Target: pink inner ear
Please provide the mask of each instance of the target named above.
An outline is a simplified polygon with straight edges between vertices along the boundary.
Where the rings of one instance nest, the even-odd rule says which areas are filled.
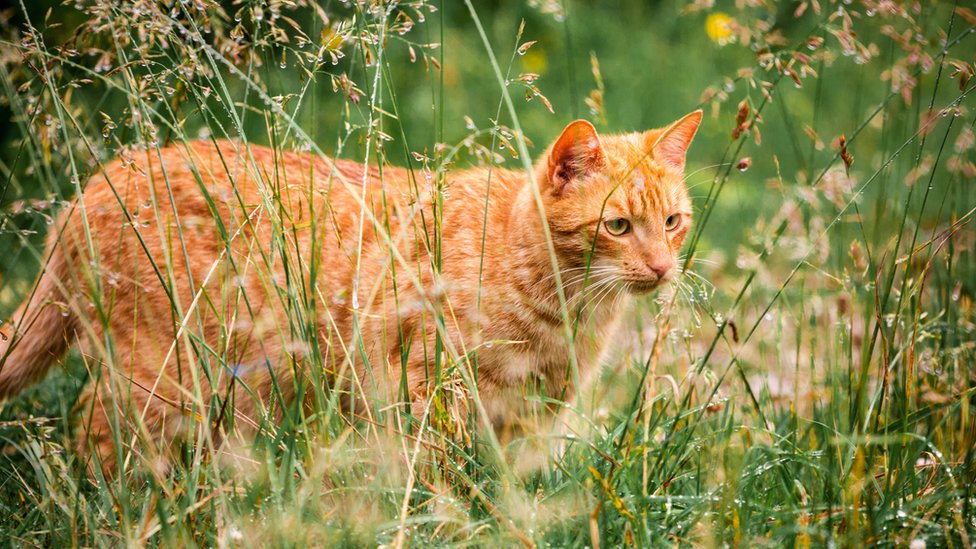
[[[653,146],[653,154],[655,158],[673,167],[680,169],[684,168],[686,154],[691,142],[695,135],[702,119],[702,110],[697,110],[684,117],[667,128],[657,138],[656,142]]]
[[[584,120],[577,120],[568,125],[554,144],[548,158],[548,171],[549,179],[552,184],[554,194],[560,195],[571,180],[579,177],[598,166],[602,159],[602,152],[595,128],[588,122]]]

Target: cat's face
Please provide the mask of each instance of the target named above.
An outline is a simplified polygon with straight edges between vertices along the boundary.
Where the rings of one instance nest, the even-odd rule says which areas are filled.
[[[548,219],[556,249],[563,264],[571,268],[590,264],[593,280],[615,279],[635,295],[650,292],[673,277],[679,269],[678,254],[691,226],[692,207],[683,178],[686,151],[701,121],[701,111],[695,111],[664,129],[614,136],[599,136],[589,122],[577,121],[570,124],[550,150],[543,189]]]

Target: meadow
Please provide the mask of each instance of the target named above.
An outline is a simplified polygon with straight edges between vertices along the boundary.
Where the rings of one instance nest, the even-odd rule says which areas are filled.
[[[528,168],[569,121],[584,117],[606,134],[655,128],[700,106],[706,117],[688,156],[687,181],[695,201],[695,225],[684,249],[683,275],[669,289],[636,303],[594,382],[564,408],[571,427],[499,444],[474,417],[460,425],[444,414],[417,426],[402,408],[377,410],[371,421],[347,422],[336,409],[297,410],[253,441],[247,469],[230,466],[188,443],[181,464],[168,476],[133,474],[90,480],[70,448],[75,402],[93,367],[76,349],[43,382],[0,408],[0,542],[9,546],[277,546],[781,547],[844,546],[972,547],[976,541],[976,120],[976,11],[964,2],[873,0],[518,1],[109,0],[23,1],[0,12],[0,318],[6,319],[28,293],[44,260],[43,240],[55,218],[104,162],[135,150],[216,137],[410,169],[439,192],[450,192],[451,171],[473,166]],[[444,369],[459,368],[460,357],[445,356]]]

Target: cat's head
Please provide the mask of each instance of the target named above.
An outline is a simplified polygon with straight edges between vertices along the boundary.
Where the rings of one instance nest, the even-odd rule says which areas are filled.
[[[698,110],[665,127],[641,133],[600,136],[589,122],[578,120],[569,124],[538,165],[537,174],[550,228],[559,259],[564,268],[584,266],[589,262],[594,280],[612,277],[626,284],[627,290],[637,294],[647,293],[673,277],[679,269],[678,254],[691,226],[692,205],[684,182],[685,154],[702,120],[702,112]]]

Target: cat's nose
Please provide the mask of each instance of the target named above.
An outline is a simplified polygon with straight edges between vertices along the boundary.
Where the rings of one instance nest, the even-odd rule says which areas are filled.
[[[656,275],[659,280],[666,278],[666,277],[675,266],[675,260],[668,258],[652,258],[646,262],[647,268]]]

